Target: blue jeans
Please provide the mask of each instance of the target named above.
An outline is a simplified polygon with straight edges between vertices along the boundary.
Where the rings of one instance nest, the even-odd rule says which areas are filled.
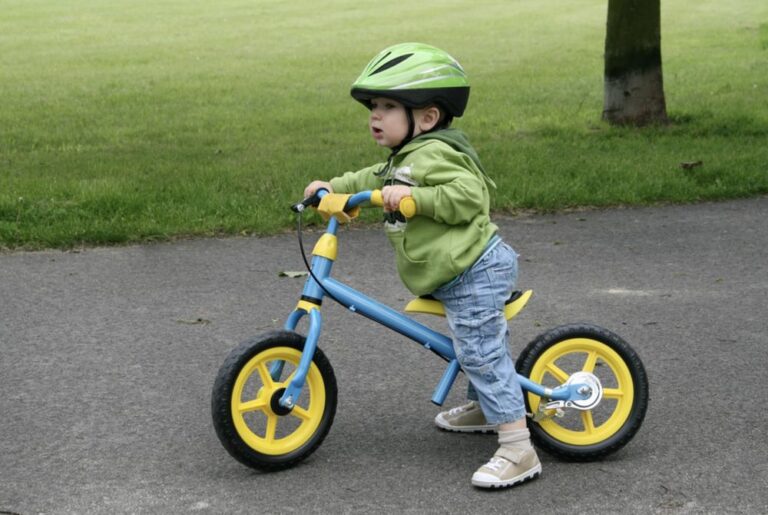
[[[513,422],[525,417],[525,406],[522,392],[507,344],[509,332],[504,312],[505,302],[509,297],[516,283],[518,270],[517,255],[511,247],[500,241],[491,241],[491,247],[474,264],[455,279],[435,290],[432,295],[444,304],[448,323],[453,335],[453,344],[458,360],[470,383],[468,397],[478,401],[488,423],[499,424]]]

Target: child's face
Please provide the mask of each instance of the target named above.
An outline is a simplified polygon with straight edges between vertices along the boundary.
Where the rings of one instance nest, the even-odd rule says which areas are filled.
[[[377,144],[384,147],[393,148],[400,144],[408,135],[409,126],[405,107],[400,103],[394,100],[381,97],[372,99],[369,121],[369,127],[372,135]]]

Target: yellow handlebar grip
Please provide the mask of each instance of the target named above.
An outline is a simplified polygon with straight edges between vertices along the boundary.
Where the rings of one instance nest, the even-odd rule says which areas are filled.
[[[416,215],[416,204],[413,197],[405,197],[400,201],[399,205],[399,209],[405,218],[411,218]]]
[[[383,199],[381,190],[372,190],[370,201],[372,205],[381,207],[382,205],[383,207]]]

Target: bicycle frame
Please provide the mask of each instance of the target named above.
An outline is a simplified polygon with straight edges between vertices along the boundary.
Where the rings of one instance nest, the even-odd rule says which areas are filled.
[[[430,400],[438,406],[442,405],[461,368],[454,351],[451,338],[442,334],[332,278],[331,273],[336,256],[338,221],[331,216],[325,232],[316,243],[311,264],[312,273],[306,280],[299,303],[284,325],[285,330],[294,331],[304,315],[309,315],[309,327],[301,359],[292,379],[279,401],[283,407],[292,408],[298,400],[318,342],[322,326],[321,308],[322,300],[329,295],[351,311],[362,315],[420,344],[443,358],[448,364]],[[566,384],[553,388],[547,388],[519,374],[517,378],[524,390],[554,401],[570,401],[586,399],[586,395],[578,393],[583,384]],[[346,204],[350,208],[371,200],[371,190],[354,194]],[[282,371],[283,363],[279,362],[274,364],[270,372],[276,380]],[[324,196],[324,192],[320,192],[320,197]]]

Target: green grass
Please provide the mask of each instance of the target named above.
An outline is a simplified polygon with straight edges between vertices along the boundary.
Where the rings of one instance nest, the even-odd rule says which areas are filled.
[[[705,1],[663,0],[662,25],[665,90],[672,126],[639,130],[612,128],[602,123],[602,60],[606,6],[605,0],[502,1],[494,2],[457,1],[410,3],[406,17],[402,6],[362,0],[317,2],[163,0],[101,1],[4,0],[0,18],[0,248],[35,248],[132,242],[192,235],[278,232],[294,222],[286,206],[297,199],[310,178],[327,178],[386,158],[366,133],[366,111],[348,96],[348,87],[367,61],[385,45],[411,40],[433,43],[456,55],[471,75],[473,90],[467,115],[455,125],[467,131],[499,188],[494,199],[496,209],[552,210],[569,207],[724,199],[768,193],[768,4],[763,0]],[[703,165],[684,171],[680,162],[703,161]]]

